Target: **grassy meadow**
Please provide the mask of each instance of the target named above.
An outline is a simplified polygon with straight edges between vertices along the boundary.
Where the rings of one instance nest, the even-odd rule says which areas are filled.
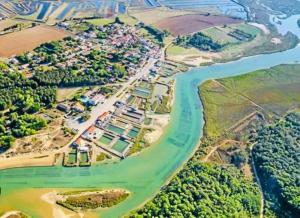
[[[300,104],[300,65],[282,65],[272,68],[253,72],[244,75],[215,80],[210,80],[204,83],[199,89],[200,94],[205,110],[205,119],[206,123],[204,128],[205,132],[208,136],[219,136],[228,129],[240,120],[256,110],[271,116],[283,114],[289,110],[296,109]]]

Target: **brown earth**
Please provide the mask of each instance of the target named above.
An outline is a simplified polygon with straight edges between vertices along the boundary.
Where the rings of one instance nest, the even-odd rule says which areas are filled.
[[[0,36],[0,56],[5,57],[9,57],[14,55],[18,55],[24,52],[32,50],[37,47],[41,44],[50,41],[54,40],[58,40],[70,35],[66,32],[53,27],[40,25],[35,27],[12,33]]]
[[[190,14],[188,15],[176,16],[163,19],[159,21],[154,24],[157,28],[164,30],[168,30],[171,34],[175,36],[180,35],[185,35],[200,31],[201,30],[211,27],[216,26],[221,26],[227,24],[235,24],[240,23],[243,21],[238,19],[234,19],[229,17],[217,15],[208,15],[210,16],[195,14]]]

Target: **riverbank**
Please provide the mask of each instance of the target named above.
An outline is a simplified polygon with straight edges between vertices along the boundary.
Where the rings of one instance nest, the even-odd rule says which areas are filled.
[[[300,61],[299,57],[300,47],[294,49],[279,53],[249,57],[237,61],[224,64],[216,64],[212,66],[193,69],[186,73],[178,74],[176,79],[175,100],[171,115],[169,126],[164,133],[160,140],[148,149],[146,149],[142,155],[131,157],[114,164],[109,164],[87,168],[38,167],[24,168],[5,170],[0,170],[0,177],[2,192],[0,203],[0,212],[4,209],[4,205],[9,205],[29,214],[38,213],[38,208],[32,207],[26,198],[20,198],[20,192],[31,187],[47,188],[62,187],[66,187],[73,188],[77,187],[119,188],[123,188],[128,190],[133,194],[127,200],[116,206],[108,210],[102,210],[98,213],[103,217],[113,218],[121,216],[136,208],[148,199],[152,198],[172,175],[178,169],[189,159],[192,152],[199,142],[199,139],[202,135],[203,120],[201,103],[199,99],[197,89],[198,85],[211,78],[220,78],[242,74],[252,71],[273,66],[282,63],[291,63],[296,61]],[[12,194],[15,190],[19,190],[18,194]],[[26,196],[31,196],[29,191]],[[41,200],[36,200],[35,205]]]
[[[34,167],[43,166],[53,166],[55,162],[55,153],[53,152],[45,152],[43,153],[32,153],[4,159],[0,159],[0,170],[8,169],[13,168]]]

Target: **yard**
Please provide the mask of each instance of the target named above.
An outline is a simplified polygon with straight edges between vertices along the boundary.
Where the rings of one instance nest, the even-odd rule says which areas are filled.
[[[77,87],[73,88],[58,88],[56,98],[57,102],[62,102],[66,100],[70,100],[81,88]]]

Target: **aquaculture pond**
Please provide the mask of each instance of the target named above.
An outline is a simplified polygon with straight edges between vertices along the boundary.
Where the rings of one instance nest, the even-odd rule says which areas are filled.
[[[105,145],[109,145],[112,141],[114,138],[114,137],[107,134],[104,134],[99,140],[99,142],[105,144]]]
[[[128,133],[127,135],[132,138],[134,138],[138,135],[140,128],[136,127],[133,127]]]
[[[121,139],[118,139],[114,145],[112,147],[113,149],[121,153],[123,153],[126,148],[128,147],[129,143]]]
[[[122,132],[126,131],[124,129],[111,124],[107,124],[109,125],[105,128],[108,130],[115,133],[120,135],[124,133]]]
[[[43,2],[42,4],[41,2],[41,7],[42,7],[40,12],[38,16],[37,17],[38,20],[43,20],[47,12],[49,7],[50,7],[51,3],[49,2]]]

